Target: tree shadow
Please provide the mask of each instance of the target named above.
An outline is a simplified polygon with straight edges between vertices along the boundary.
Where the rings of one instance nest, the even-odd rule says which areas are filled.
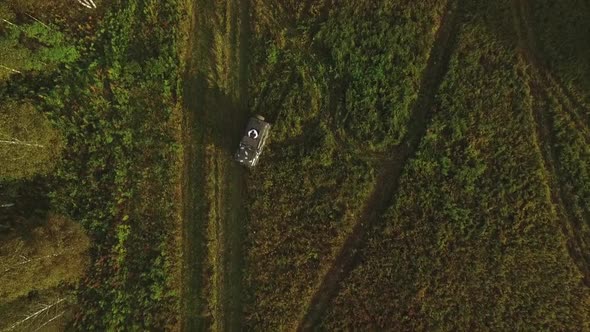
[[[31,229],[43,224],[47,218],[49,207],[49,199],[47,195],[48,189],[47,185],[41,178],[24,181],[6,181],[0,183],[0,205],[5,205],[5,207],[0,207],[0,236],[8,234],[15,231],[24,233]]]
[[[211,146],[220,151],[224,158],[231,158],[236,150],[244,132],[249,113],[240,97],[241,92],[231,94],[208,80],[206,74],[198,69],[194,62],[202,61],[201,57],[189,57],[184,75],[185,79],[183,91],[183,115],[184,131],[183,138],[185,150],[184,159],[184,192],[183,213],[185,221],[185,235],[186,241],[185,246],[187,266],[185,270],[187,289],[184,299],[184,308],[187,312],[182,328],[188,330],[207,330],[212,326],[213,318],[211,311],[207,306],[207,299],[203,298],[203,289],[207,288],[209,270],[206,265],[207,245],[207,229],[209,198],[205,188],[208,178],[206,160],[208,156],[207,149]],[[225,192],[222,205],[230,206],[230,203],[240,202],[246,193],[242,192],[245,187],[245,169],[233,162],[226,171],[227,180],[222,185]],[[226,244],[230,249],[226,253],[231,261],[239,263],[242,253],[240,246],[243,222],[232,223],[237,219],[229,217],[224,219],[232,230]],[[229,289],[237,285],[227,285]],[[229,305],[239,300],[233,299]],[[235,280],[230,276],[227,280]],[[227,190],[230,185],[233,190]]]
[[[248,112],[245,111],[244,107],[236,97],[229,95],[218,87],[210,84],[203,75],[196,75],[193,79],[185,84],[184,97],[185,95],[184,105],[186,111],[191,113],[194,118],[192,131],[193,129],[196,135],[206,135],[208,141],[226,153],[232,154],[237,147],[243,134],[244,127],[248,119]]]
[[[526,0],[511,0],[501,4],[490,2],[482,5],[468,2],[465,7],[465,13],[466,19],[477,16],[482,18],[485,26],[498,41],[509,49],[513,49],[519,52],[529,52],[534,58],[533,63],[527,65],[538,66],[556,80],[560,87],[565,89],[568,96],[580,108],[587,108],[590,101],[590,94],[584,92],[590,90],[590,41],[587,37],[590,33],[590,5],[579,0],[565,0],[559,3],[555,2],[537,2]]]

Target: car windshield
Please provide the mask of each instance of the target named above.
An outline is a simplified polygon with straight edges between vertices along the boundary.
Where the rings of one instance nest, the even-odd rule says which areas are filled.
[[[262,134],[260,130],[256,128],[251,128],[246,131],[246,132],[241,141],[241,144],[246,145],[249,147],[254,148],[258,148],[261,140],[261,134]]]

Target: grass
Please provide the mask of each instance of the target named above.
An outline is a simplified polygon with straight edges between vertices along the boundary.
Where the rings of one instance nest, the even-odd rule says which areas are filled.
[[[249,291],[246,306],[246,324],[252,328],[276,330],[295,328],[343,244],[360,217],[363,206],[373,190],[376,179],[376,166],[389,157],[383,151],[389,150],[404,137],[411,104],[415,99],[422,70],[425,66],[445,1],[433,2],[412,6],[402,13],[396,11],[402,5],[395,2],[375,5],[382,12],[372,24],[362,20],[363,15],[353,15],[355,10],[368,12],[374,9],[371,2],[347,3],[335,9],[327,2],[254,4],[252,79],[250,83],[251,107],[274,123],[272,137],[263,161],[249,178],[250,198],[245,283]],[[363,60],[356,46],[341,43],[337,40],[364,40],[368,35],[374,36],[374,40],[361,46],[366,53],[375,53],[381,59],[376,70],[388,71],[398,61],[410,67],[407,73],[395,72],[394,78],[368,75],[369,82],[364,81],[361,72],[374,65]],[[394,107],[367,103],[364,108],[347,103],[356,94],[369,94],[371,99],[381,99],[378,91],[387,90],[388,103],[403,99],[409,103]],[[369,112],[368,121],[348,121],[379,133],[369,140],[355,134],[358,128],[344,125],[346,114],[354,110],[357,117]],[[344,24],[354,27],[370,26],[354,37],[338,35]],[[415,34],[419,40],[415,48],[398,41],[400,34]],[[297,13],[297,19],[279,20],[287,12]],[[396,57],[389,59],[384,51],[386,43]],[[353,77],[343,77],[347,67],[359,75]],[[275,22],[285,22],[282,28],[276,27]],[[399,117],[391,122],[385,121],[392,116]]]
[[[416,157],[407,165],[395,203],[373,231],[366,247],[362,249],[360,263],[343,284],[321,326],[326,330],[358,328],[415,330],[420,329],[458,330],[468,326],[472,329],[566,329],[588,328],[589,291],[582,283],[582,275],[567,252],[567,239],[560,229],[558,216],[550,198],[550,191],[541,156],[540,142],[536,139],[532,111],[532,96],[527,83],[526,66],[515,50],[515,42],[494,30],[494,15],[476,3],[465,7],[465,22],[462,26],[457,47],[452,57],[449,71],[438,93],[437,110]],[[496,17],[500,20],[509,3],[494,3]]]
[[[421,74],[425,67],[427,59],[439,21],[447,1],[425,1],[408,5],[398,1],[374,2],[362,1],[347,3],[338,7],[329,17],[318,33],[318,47],[329,54],[328,60],[335,79],[342,88],[341,95],[335,111],[335,127],[338,133],[347,144],[355,145],[362,149],[384,152],[401,143],[406,135],[408,123],[411,117],[412,105],[416,100],[419,87]]]
[[[542,61],[531,79],[541,81],[538,96],[545,121],[547,136],[550,147],[549,152],[554,160],[555,176],[559,183],[558,187],[568,220],[566,228],[572,239],[571,249],[580,268],[585,274],[587,285],[590,279],[590,257],[586,254],[590,236],[590,206],[587,202],[590,192],[590,182],[588,164],[590,156],[588,146],[590,139],[588,97],[587,91],[590,86],[587,78],[590,68],[584,60],[590,52],[590,44],[579,38],[590,28],[584,19],[584,10],[588,4],[575,1],[569,1],[553,5],[535,5],[530,7],[524,6],[524,10],[528,10],[529,32],[535,54]],[[547,25],[550,29],[540,28]],[[562,19],[556,19],[559,15]]]
[[[545,102],[539,105],[545,113],[545,118],[550,131],[547,135],[552,147],[550,151],[555,164],[555,175],[559,183],[559,188],[567,215],[568,223],[567,228],[574,245],[573,250],[578,253],[576,258],[581,270],[585,272],[586,283],[590,277],[590,257],[587,253],[590,243],[590,160],[590,151],[589,147],[590,137],[581,129],[574,113],[575,107],[568,101],[559,88],[555,87],[545,87],[544,94],[539,96]]]

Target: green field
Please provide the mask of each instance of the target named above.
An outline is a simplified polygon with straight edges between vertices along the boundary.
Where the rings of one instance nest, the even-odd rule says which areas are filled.
[[[76,2],[23,0],[0,3],[0,330],[171,331],[497,330],[590,331],[590,38],[590,4],[585,0],[542,1],[390,0],[249,0],[148,0]],[[232,159],[249,116],[260,113],[273,127],[259,165],[247,170]]]
[[[250,204],[250,223],[248,231],[246,281],[250,293],[245,307],[246,325],[270,330],[295,328],[306,313],[314,296],[347,238],[358,231],[359,217],[364,214],[368,203],[376,199],[374,191],[383,190],[378,167],[387,163],[394,145],[404,140],[422,73],[445,2],[439,1],[406,8],[402,15],[397,14],[398,6],[384,3],[376,6],[370,2],[352,2],[341,5],[337,11],[327,2],[297,11],[302,25],[283,27],[303,31],[284,41],[275,31],[283,31],[264,22],[265,15],[274,15],[272,10],[295,11],[297,3],[266,8],[261,3],[253,19],[261,17],[252,38],[255,53],[253,70],[260,71],[250,83],[252,107],[276,123],[266,161],[251,175]],[[395,48],[385,50],[384,45],[393,44],[410,35],[417,39],[415,49]],[[362,17],[378,9],[374,22],[368,23]],[[370,61],[364,61],[365,53],[374,54]],[[376,133],[368,141],[364,138],[371,132]]]
[[[465,7],[462,15],[471,17],[463,21],[447,74],[437,93],[436,112],[416,156],[406,167],[396,202],[384,216],[381,224],[371,230],[368,245],[362,249],[360,263],[346,279],[321,324],[328,330],[354,326],[402,330],[431,329],[454,330],[469,326],[474,329],[509,330],[533,329],[572,330],[587,325],[589,292],[582,282],[583,275],[568,255],[566,235],[561,232],[559,218],[551,198],[547,172],[544,168],[533,115],[533,96],[528,86],[525,63],[516,53],[514,40],[502,40],[488,31],[489,22],[477,12],[481,6]],[[496,3],[497,9],[509,8],[510,4]]]

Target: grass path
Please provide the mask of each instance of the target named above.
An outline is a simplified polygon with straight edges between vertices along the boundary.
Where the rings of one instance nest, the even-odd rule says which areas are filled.
[[[184,115],[185,170],[184,175],[184,243],[185,261],[183,305],[183,329],[188,331],[201,330],[239,330],[242,325],[241,290],[243,258],[241,250],[245,230],[246,214],[244,205],[246,192],[246,170],[232,161],[232,153],[238,142],[248,115],[245,102],[247,65],[246,58],[248,5],[246,1],[230,0],[218,0],[214,1],[196,0],[190,4],[190,18],[189,49],[185,58]]]

